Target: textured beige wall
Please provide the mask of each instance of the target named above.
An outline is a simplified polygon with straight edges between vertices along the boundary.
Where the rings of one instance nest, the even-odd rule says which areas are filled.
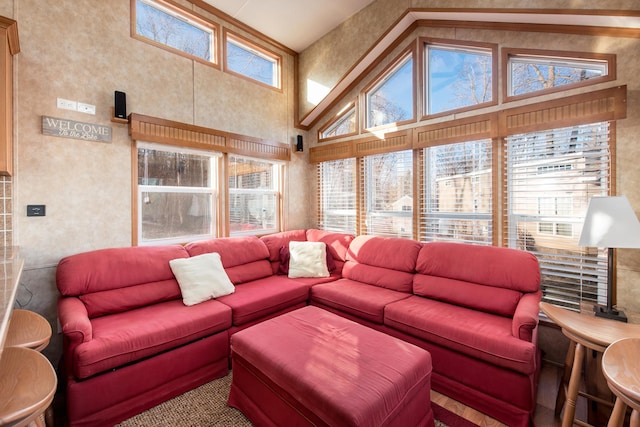
[[[293,127],[294,98],[293,58],[285,52],[275,51],[283,56],[284,71],[283,91],[272,90],[156,47],[130,37],[130,0],[0,0],[0,13],[18,21],[21,52],[14,58],[15,74],[16,172],[13,181],[14,244],[19,245],[25,258],[25,268],[18,293],[17,304],[44,314],[56,328],[56,309],[55,266],[62,257],[83,251],[107,247],[127,246],[131,244],[131,141],[126,124],[112,123],[110,118],[114,89],[127,93],[127,111],[292,144],[299,131]],[[287,202],[285,217],[286,228],[307,228],[308,168],[306,154],[293,156],[287,168],[287,200],[299,200],[305,203]],[[110,126],[112,130],[112,143],[93,142],[42,135],[41,120],[43,115]],[[55,100],[59,97],[96,105],[96,116],[58,109]],[[26,217],[26,204],[46,204],[46,217]],[[59,353],[59,335],[55,335],[47,353],[54,361]]]
[[[635,77],[640,67],[640,39],[479,30],[435,28],[420,28],[410,35],[365,78],[332,109],[323,115],[316,126],[309,131],[311,146],[317,145],[317,130],[336,114],[345,103],[354,99],[363,88],[405,47],[418,36],[496,43],[501,47],[540,48],[573,51],[613,53],[617,55],[617,81],[570,91],[574,94],[619,85],[628,85],[628,117],[617,124],[617,191],[629,198],[636,212],[640,214],[640,170],[636,167],[640,156],[640,146],[637,142],[640,134],[640,81]],[[396,5],[391,2],[380,0],[356,15],[305,51],[300,57],[301,107],[303,115],[313,107],[304,102],[303,82],[310,78],[330,83],[336,83],[354,63],[404,11],[405,1]],[[640,312],[640,249],[618,250],[618,303],[621,307]],[[607,1],[577,0],[556,1],[546,0],[532,0],[526,4],[528,8],[562,8],[640,10],[640,3],[634,0],[611,0]],[[452,1],[446,0],[411,0],[411,6],[417,8],[485,7],[502,8],[516,7],[513,2],[500,0],[480,2],[469,0]],[[354,53],[351,57],[344,55],[333,60],[334,52],[345,52],[352,49]],[[561,97],[565,94],[555,94],[535,101]],[[527,101],[509,104],[510,108]],[[498,107],[489,107],[486,111],[494,110]],[[362,26],[369,26],[368,31],[364,31]],[[376,12],[384,12],[380,17]]]

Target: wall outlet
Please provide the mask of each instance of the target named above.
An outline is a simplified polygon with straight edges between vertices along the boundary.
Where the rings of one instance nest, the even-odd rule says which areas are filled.
[[[96,111],[96,109],[95,105],[78,102],[77,105],[77,111],[82,113],[91,114],[95,115]]]
[[[76,101],[73,101],[61,98],[57,98],[57,108],[62,109],[64,109],[76,111],[77,109],[77,105]]]

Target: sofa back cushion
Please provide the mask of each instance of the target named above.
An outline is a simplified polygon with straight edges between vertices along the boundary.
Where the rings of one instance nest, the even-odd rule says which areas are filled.
[[[185,247],[190,256],[194,256],[209,253],[216,252],[220,254],[223,266],[229,278],[234,285],[238,285],[250,281],[255,280],[273,275],[271,264],[269,260],[269,251],[264,242],[255,236],[216,238],[208,240],[199,241],[188,243]]]
[[[56,275],[56,285],[61,295],[79,297],[84,303],[91,318],[106,314],[120,312],[164,301],[180,298],[180,290],[169,265],[169,260],[189,257],[187,252],[181,245],[164,245],[162,246],[111,248],[92,251],[69,256],[62,259],[57,266]]]
[[[415,276],[413,290],[415,294],[487,312],[508,316],[513,316],[516,307],[523,293],[538,292],[540,285],[540,272],[537,258],[528,252],[506,248],[458,243],[433,242],[424,244],[418,256],[416,268],[418,274]]]
[[[269,253],[269,260],[271,263],[273,274],[279,273],[286,274],[286,272],[280,272],[282,259],[280,254],[283,248],[286,248],[286,253],[288,254],[289,241],[306,241],[306,230],[302,229],[303,230],[294,230],[275,233],[259,237],[260,239],[267,246]]]
[[[342,273],[345,278],[381,287],[404,292],[411,292],[417,257],[421,247],[421,243],[408,239],[373,236],[357,236],[352,241],[347,252],[346,259]]]
[[[308,229],[306,232],[306,237],[308,241],[319,242],[323,242],[326,244],[327,250],[335,262],[336,267],[335,271],[341,272],[346,258],[348,249],[355,236],[351,234],[345,233],[332,232],[318,229]]]

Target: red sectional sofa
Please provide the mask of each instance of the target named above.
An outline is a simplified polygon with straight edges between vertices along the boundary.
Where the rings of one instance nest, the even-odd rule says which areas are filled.
[[[421,243],[407,239],[358,236],[312,229],[289,231],[261,237],[220,238],[180,245],[104,249],[68,256],[59,262],[56,275],[59,292],[58,312],[63,335],[62,384],[65,389],[68,425],[93,426],[111,425],[216,378],[226,375],[229,368],[229,337],[235,332],[310,303],[417,345],[431,352],[433,364],[432,388],[515,427],[528,425],[534,410],[540,364],[537,335],[540,274],[536,257],[526,252],[500,248],[451,243]],[[169,265],[170,260],[192,257],[217,252],[227,275],[235,287],[233,293],[190,306],[183,304],[180,287]],[[289,278],[286,273],[290,241],[324,242],[327,249],[326,261],[331,271],[328,277]]]
[[[313,286],[311,290],[311,303],[419,346],[431,352],[433,367],[432,388],[465,404],[486,413],[510,426],[528,426],[535,410],[538,378],[540,367],[540,353],[537,345],[538,305],[541,298],[539,265],[536,257],[527,252],[504,248],[440,242],[421,244],[412,240],[366,236],[357,236],[350,245],[343,271],[343,278],[330,283]]]

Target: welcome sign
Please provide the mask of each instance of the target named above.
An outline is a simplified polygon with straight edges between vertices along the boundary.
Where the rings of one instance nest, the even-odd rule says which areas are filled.
[[[112,130],[110,126],[98,125],[96,124],[63,119],[46,116],[42,116],[42,133],[46,135],[92,141],[105,142],[111,142],[111,134]]]

